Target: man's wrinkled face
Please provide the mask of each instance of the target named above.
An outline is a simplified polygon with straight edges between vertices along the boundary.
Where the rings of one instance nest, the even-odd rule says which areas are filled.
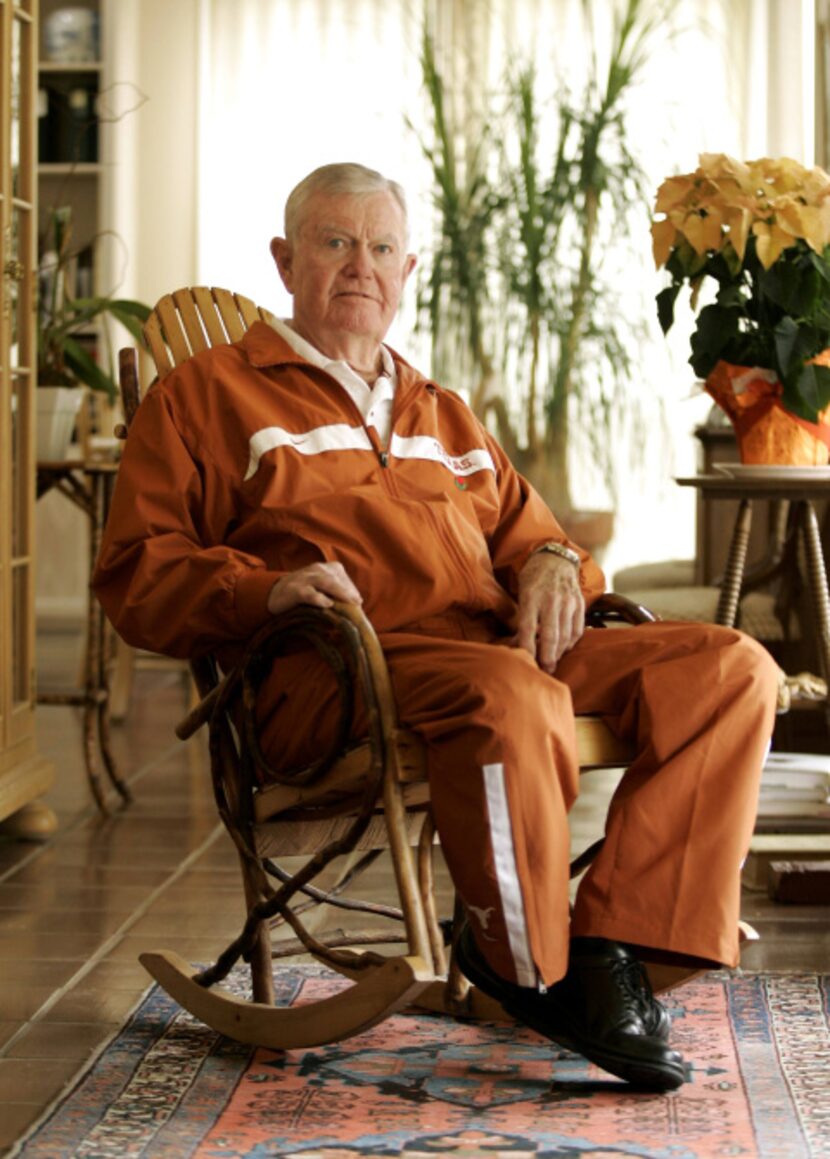
[[[285,286],[294,297],[293,318],[295,328],[326,354],[326,342],[346,340],[351,336],[381,342],[395,316],[405,282],[415,265],[415,256],[405,252],[406,229],[403,211],[394,196],[386,191],[369,194],[314,194],[305,205],[294,243],[276,237],[270,246]]]

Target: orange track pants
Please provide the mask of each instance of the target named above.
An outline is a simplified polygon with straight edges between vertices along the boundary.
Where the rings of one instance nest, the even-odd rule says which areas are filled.
[[[551,984],[566,973],[569,935],[600,936],[732,965],[738,963],[739,873],[753,830],[760,772],[773,728],[778,670],[763,646],[736,630],[684,622],[589,630],[549,677],[526,652],[504,645],[485,622],[450,615],[413,631],[380,635],[396,693],[401,723],[419,732],[426,741],[433,812],[451,876],[472,917],[477,938],[495,971],[524,985]],[[573,714],[600,713],[620,736],[633,741],[636,755],[613,797],[607,819],[605,845],[581,881],[572,916],[569,907],[569,810],[579,791]],[[322,661],[305,653],[279,660],[263,691],[263,743],[273,762],[289,766],[308,757],[308,737],[323,743],[337,715],[337,696]]]

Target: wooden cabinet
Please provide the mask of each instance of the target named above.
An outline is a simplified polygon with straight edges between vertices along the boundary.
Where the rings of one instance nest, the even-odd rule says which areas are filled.
[[[37,0],[0,0],[0,146],[2,150],[2,176],[0,180],[0,241],[2,245],[2,289],[0,293],[0,819],[13,817],[10,829],[26,836],[41,836],[55,828],[54,814],[37,800],[53,782],[53,767],[38,754],[35,733],[34,614],[34,405],[36,344],[34,306],[36,263],[35,111],[37,40]]]

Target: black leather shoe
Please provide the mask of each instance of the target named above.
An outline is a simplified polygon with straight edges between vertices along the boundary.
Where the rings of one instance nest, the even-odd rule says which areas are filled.
[[[469,925],[463,926],[455,949],[460,969],[471,982],[497,1001],[516,1019],[563,1046],[576,1051],[605,1070],[644,1090],[666,1091],[678,1088],[687,1079],[687,1070],[681,1054],[670,1049],[662,1039],[647,1032],[640,989],[632,985],[636,960],[623,945],[598,939],[583,939],[589,944],[581,948],[577,939],[566,977],[544,992],[516,985],[501,978],[490,967],[479,950]]]
[[[638,1004],[646,1034],[666,1042],[669,1037],[671,1026],[671,1018],[665,1007],[653,994],[646,969],[633,952],[628,950],[628,965],[620,969],[621,980]],[[620,944],[599,938],[574,938],[571,943],[571,958],[577,957],[581,954],[601,954],[607,951],[614,952],[608,948],[621,949]]]

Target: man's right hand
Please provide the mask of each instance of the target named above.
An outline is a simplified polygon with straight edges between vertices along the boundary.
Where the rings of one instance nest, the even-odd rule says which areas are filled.
[[[275,583],[269,594],[267,605],[268,611],[275,615],[289,610],[301,604],[306,604],[329,609],[335,601],[362,604],[362,597],[340,562],[323,562],[309,565],[287,574]]]

